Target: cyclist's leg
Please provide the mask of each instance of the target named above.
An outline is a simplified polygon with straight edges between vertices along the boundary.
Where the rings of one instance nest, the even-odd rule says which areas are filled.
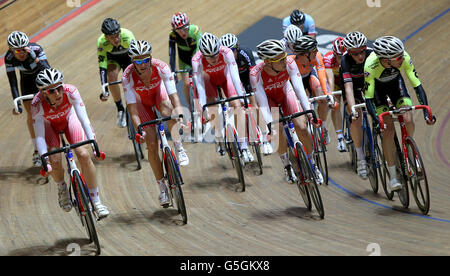
[[[187,72],[181,74],[183,82],[184,92],[185,98],[187,103],[187,107],[191,110],[190,101],[190,93],[189,95],[190,88],[189,73]],[[179,59],[178,58],[179,70],[188,70],[192,68]]]
[[[341,105],[341,95],[335,95],[335,103],[336,101],[339,105],[339,108],[332,109],[331,111],[331,115],[333,123],[333,124],[338,140],[342,138],[343,140],[342,121],[342,117],[340,105]],[[340,86],[336,85],[335,84],[334,91],[340,90],[341,89]]]
[[[117,81],[119,73],[120,67],[118,63],[116,62],[109,61],[108,63],[107,70],[107,74],[108,82],[112,82]],[[118,111],[123,111],[124,109],[121,101],[121,97],[120,86],[116,85],[113,85],[109,87],[109,89],[116,105]]]

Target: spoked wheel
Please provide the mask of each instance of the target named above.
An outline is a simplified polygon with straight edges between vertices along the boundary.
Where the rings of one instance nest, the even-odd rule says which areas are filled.
[[[398,191],[397,192],[401,203],[404,208],[408,208],[409,206],[409,192],[407,180],[407,176],[405,174],[406,170],[405,169],[405,162],[402,151],[401,151],[398,139],[396,133],[394,136],[394,141],[396,146],[397,154],[396,165],[397,171],[397,175],[400,179],[402,183],[402,189]]]
[[[328,185],[328,168],[326,154],[326,148],[322,130],[321,128],[315,128],[314,132],[315,134],[315,145],[316,143],[314,157],[315,162],[318,166],[320,171],[321,171],[323,179],[325,185]]]
[[[231,132],[231,135],[227,137],[232,137],[233,140],[230,142],[228,142],[229,151],[230,157],[234,167],[236,170],[240,184],[240,192],[244,192],[245,190],[245,180],[243,172],[243,164],[240,155],[240,151],[238,147],[237,138],[234,134],[234,132]]]
[[[173,153],[167,147],[165,150],[166,159],[167,157],[168,175],[169,187],[173,193],[177,207],[178,213],[181,214],[183,223],[186,224],[188,219],[187,214],[185,203],[181,186],[182,180],[180,172],[178,166],[175,161]]]
[[[388,183],[390,178],[390,174],[388,170],[388,166],[382,151],[381,148],[382,141],[380,140],[380,145],[378,145],[378,138],[381,138],[380,134],[375,136],[376,143],[375,143],[378,154],[380,165],[379,170],[379,174],[382,186],[386,196],[389,200],[393,200],[394,192],[390,190],[389,184]]]
[[[263,165],[261,153],[260,146],[261,148],[261,143],[255,143],[257,142],[253,143],[252,144],[253,151],[257,157],[257,162],[259,170],[259,175],[262,175],[263,173]]]
[[[364,148],[367,164],[367,171],[370,184],[375,195],[378,191],[378,182],[377,163],[377,153],[375,149],[375,147],[372,151],[372,146],[374,146],[374,140],[370,141],[367,132],[364,132]],[[371,143],[372,141],[372,145],[371,147]]]
[[[292,148],[288,146],[288,156],[292,166],[292,168],[298,180],[297,181],[297,186],[304,202],[308,210],[311,211],[312,207],[311,199],[307,188],[305,180],[302,176],[301,171],[301,165],[300,160],[297,154],[294,153]]]
[[[315,175],[314,171],[305,151],[303,147],[300,143],[296,143],[296,148],[302,168],[302,172],[304,172],[304,176],[307,177],[306,180],[309,193],[313,203],[315,207],[318,212],[321,219],[325,218],[324,217],[324,208],[319,188],[316,182]]]
[[[141,170],[141,159],[145,159],[142,151],[141,146],[136,140],[135,138],[136,134],[136,130],[135,130],[131,120],[131,117],[128,111],[128,109],[126,109],[126,118],[127,124],[128,136],[131,141],[133,145],[134,150],[137,163],[137,170]]]
[[[426,174],[423,162],[419,151],[415,142],[412,138],[408,136],[405,140],[408,156],[409,176],[408,180],[412,189],[412,193],[418,207],[424,215],[428,214],[430,207],[430,199],[428,183]]]
[[[251,140],[249,141],[257,158],[257,162],[259,169],[259,175],[263,175],[263,164],[261,154],[261,147],[262,133],[259,127],[254,120],[252,116],[248,114],[246,117],[249,135],[248,136]]]
[[[97,233],[95,228],[92,211],[95,209],[90,199],[89,194],[82,179],[76,170],[74,173],[74,179],[75,183],[74,192],[77,199],[76,201],[78,204],[79,213],[82,223],[85,228],[89,238],[90,242],[94,242],[96,249],[96,255],[100,255],[101,249],[99,242]]]

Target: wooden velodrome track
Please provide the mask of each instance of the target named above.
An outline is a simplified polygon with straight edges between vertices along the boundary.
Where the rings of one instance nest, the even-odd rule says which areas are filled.
[[[414,0],[380,1],[381,7],[368,7],[365,0],[277,1],[201,1],[101,1],[39,40],[46,52],[51,65],[63,71],[66,82],[76,85],[81,93],[94,126],[101,149],[108,155],[105,161],[96,163],[103,202],[109,207],[111,215],[97,224],[103,255],[370,255],[369,244],[378,243],[381,255],[450,255],[450,172],[450,153],[449,92],[450,15],[437,16],[448,10],[448,0]],[[325,220],[320,220],[315,212],[307,212],[295,186],[285,183],[283,171],[277,153],[264,158],[264,174],[256,177],[250,170],[246,171],[247,190],[243,193],[234,192],[235,175],[228,160],[218,158],[212,144],[185,144],[191,164],[181,170],[186,183],[183,187],[190,221],[184,226],[173,209],[162,209],[157,201],[158,190],[147,161],[141,171],[135,171],[135,162],[125,129],[115,127],[116,110],[111,101],[102,104],[98,98],[100,90],[96,52],[96,43],[104,17],[117,18],[123,27],[131,29],[138,39],[146,39],[153,44],[153,56],[168,62],[168,35],[170,18],[175,11],[187,11],[192,23],[219,36],[229,31],[238,34],[265,16],[284,18],[296,7],[313,16],[318,27],[344,33],[359,30],[372,40],[382,35],[394,35],[404,39],[413,34],[404,44],[411,55],[438,121],[432,128],[424,123],[421,111],[416,114],[416,138],[426,165],[431,191],[431,210],[428,216],[421,216],[413,200],[408,212],[402,210],[397,197],[388,202],[381,189],[377,195],[372,192],[368,181],[362,181],[349,170],[347,154],[337,154],[334,134],[328,152],[331,182],[329,186],[320,187],[325,206]],[[69,244],[80,244],[82,255],[93,254],[75,211],[67,214],[58,207],[56,185],[51,181],[47,185],[40,179],[39,170],[31,167],[32,145],[26,130],[25,115],[13,117],[9,84],[3,67],[0,74],[0,92],[6,100],[0,103],[0,249],[0,255],[67,255]],[[74,10],[61,1],[36,0],[32,1],[18,0],[0,11],[0,50],[6,52],[6,36],[17,28],[31,36]],[[414,32],[433,18],[437,18],[419,32]],[[417,103],[414,91],[408,83],[413,102]],[[330,134],[334,128],[329,124]]]

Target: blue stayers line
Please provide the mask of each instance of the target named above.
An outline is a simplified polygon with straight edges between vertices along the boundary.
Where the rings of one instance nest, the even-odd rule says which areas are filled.
[[[329,179],[329,183],[330,181],[333,185],[347,193],[362,200],[374,205],[376,205],[387,209],[396,210],[389,206],[388,206],[372,201],[361,196],[352,192],[338,184],[330,178]],[[412,213],[405,211],[405,213],[411,215],[420,217],[437,221],[450,223],[450,220],[443,219],[437,218],[432,217],[419,214]]]
[[[448,9],[435,17],[429,21],[427,22],[415,31],[406,37],[403,41],[404,42],[405,42],[414,36],[419,32],[438,19],[446,14],[450,11],[450,8],[448,8]]]

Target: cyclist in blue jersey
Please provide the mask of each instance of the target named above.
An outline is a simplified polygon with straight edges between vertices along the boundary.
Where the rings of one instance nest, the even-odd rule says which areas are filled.
[[[282,29],[283,33],[290,24],[294,25],[300,28],[303,33],[304,34],[311,35],[309,36],[315,37],[317,33],[316,33],[314,20],[310,15],[303,13],[303,12],[296,9],[291,14],[291,15],[283,19],[282,24]]]

